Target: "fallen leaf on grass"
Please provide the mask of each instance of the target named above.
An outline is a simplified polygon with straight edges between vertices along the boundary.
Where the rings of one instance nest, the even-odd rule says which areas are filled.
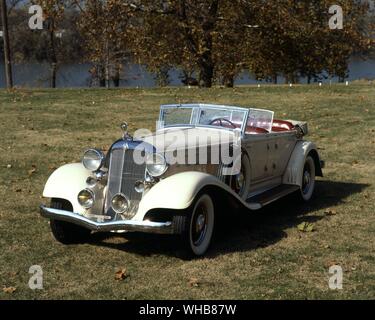
[[[7,293],[11,294],[15,292],[16,290],[16,288],[14,287],[4,287],[3,290],[4,293]]]
[[[337,214],[336,210],[330,209],[326,210],[324,213],[327,215],[336,215]]]
[[[29,176],[33,175],[36,171],[36,168],[33,168],[29,170],[28,173]]]
[[[115,273],[115,280],[123,280],[128,277],[127,269],[123,268],[119,270]]]
[[[329,268],[333,266],[336,266],[341,264],[337,261],[333,261],[329,260],[331,261],[326,261],[325,264],[326,267]]]
[[[298,230],[302,232],[310,232],[314,231],[314,224],[306,222],[303,222],[297,226]]]
[[[199,287],[199,280],[196,278],[191,278],[189,281],[189,285],[192,287]]]

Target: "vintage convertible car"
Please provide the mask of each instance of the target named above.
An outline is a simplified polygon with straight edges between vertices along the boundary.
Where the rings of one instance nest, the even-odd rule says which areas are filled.
[[[53,235],[59,241],[65,244],[81,242],[87,240],[91,232],[130,231],[180,235],[184,245],[190,253],[199,256],[204,255],[210,245],[218,213],[224,204],[236,207],[242,206],[254,211],[292,192],[305,201],[310,200],[313,194],[316,176],[322,176],[323,163],[314,144],[302,138],[308,133],[307,123],[290,120],[275,120],[273,111],[226,106],[201,104],[161,105],[160,116],[155,134],[145,130],[137,131],[133,138],[127,133],[127,123],[122,123],[123,137],[112,144],[106,155],[98,149],[89,149],[84,153],[82,162],[65,165],[53,172],[46,183],[43,196],[51,199],[50,206],[40,205],[41,215],[49,219]]]

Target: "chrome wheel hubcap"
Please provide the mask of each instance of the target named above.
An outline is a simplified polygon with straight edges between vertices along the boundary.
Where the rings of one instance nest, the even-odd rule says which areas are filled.
[[[244,183],[244,176],[242,172],[236,176],[236,188],[240,191],[242,190]]]
[[[304,194],[307,194],[309,191],[311,183],[311,176],[309,168],[305,168],[303,176],[302,186],[302,190]]]
[[[196,226],[196,232],[198,232],[202,231],[203,228],[205,224],[205,216],[201,214],[201,215],[198,216]]]
[[[193,231],[192,238],[194,245],[199,246],[203,241],[205,237],[207,229],[207,211],[203,204],[197,208],[196,213],[194,216],[194,222],[193,227],[194,225]]]

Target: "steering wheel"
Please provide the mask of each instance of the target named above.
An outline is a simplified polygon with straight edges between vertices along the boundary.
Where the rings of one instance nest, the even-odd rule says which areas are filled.
[[[213,119],[209,124],[209,125],[213,125],[215,122],[219,122],[219,125],[223,127],[224,127],[223,125],[223,121],[227,123],[233,127],[235,129],[238,127],[231,121],[225,118],[215,118],[217,119]]]

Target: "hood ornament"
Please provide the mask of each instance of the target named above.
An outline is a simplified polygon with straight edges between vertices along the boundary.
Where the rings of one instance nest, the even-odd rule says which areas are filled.
[[[132,136],[128,133],[128,123],[126,122],[122,122],[124,123],[121,123],[120,127],[123,132],[123,139],[126,140],[130,140],[128,139],[132,140]]]

